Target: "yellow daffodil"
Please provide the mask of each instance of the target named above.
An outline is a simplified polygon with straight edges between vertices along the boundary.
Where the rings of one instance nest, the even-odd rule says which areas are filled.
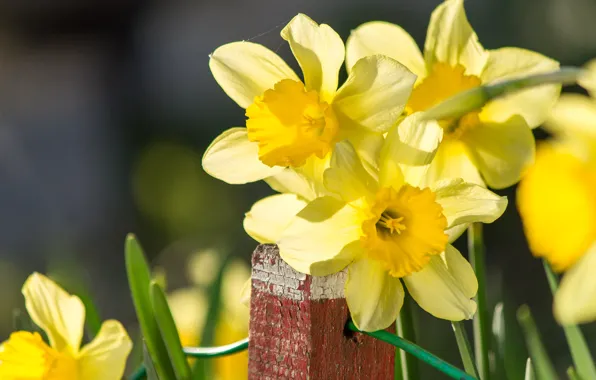
[[[556,272],[565,272],[554,300],[554,315],[561,324],[585,323],[596,320],[596,277],[593,272],[596,267],[596,100],[579,94],[566,94],[561,97],[546,125],[555,137],[552,141],[540,144],[537,150],[536,162],[523,178],[518,189],[517,203],[531,251],[535,256],[545,258]],[[588,83],[583,84],[591,78],[586,77],[582,84],[593,92]],[[596,67],[593,63],[591,75],[596,76]]]
[[[239,260],[234,260],[225,267],[221,284],[221,309],[216,323],[214,345],[221,345],[229,344],[248,337],[249,310],[243,303],[241,297],[243,286],[250,277],[250,270],[244,262]],[[212,278],[203,268],[195,266],[191,278],[195,286],[176,290],[167,297],[183,346],[200,346],[203,327],[206,321],[209,303],[205,290],[201,286],[208,285],[200,277]],[[248,378],[248,355],[246,351],[214,360],[213,380],[239,380]],[[206,261],[212,259],[208,250],[192,257],[190,262]],[[217,273],[217,268],[212,268]]]
[[[287,41],[303,72],[303,80],[275,53],[261,45],[246,41],[229,43],[216,49],[210,57],[210,68],[216,80],[227,94],[240,106],[246,109],[246,126],[229,129],[219,136],[207,149],[203,158],[203,168],[211,175],[232,184],[239,184],[265,179],[275,190],[295,192],[312,199],[322,188],[322,175],[336,142],[346,139],[351,141],[366,165],[372,165],[384,133],[397,121],[403,110],[416,77],[401,64],[390,58],[378,55],[366,57],[353,63],[352,70],[345,84],[338,89],[338,73],[346,55],[344,45],[338,34],[326,24],[319,25],[303,14],[298,14],[281,32],[282,38]]]
[[[406,114],[425,110],[458,93],[482,85],[543,72],[555,71],[559,66],[557,62],[532,51],[509,47],[493,50],[485,50],[479,42],[477,36],[467,20],[462,0],[447,0],[436,8],[432,14],[422,55],[411,36],[399,26],[384,22],[371,22],[363,24],[353,31],[347,42],[346,65],[350,73],[358,59],[374,54],[381,54],[394,58],[406,66],[419,77],[405,110]],[[530,129],[541,124],[558,98],[560,86],[550,85],[530,89],[490,102],[480,110],[471,112],[456,120],[441,120],[440,125],[445,129],[445,135],[429,171],[428,181],[444,178],[462,178],[470,182],[481,184],[485,183],[494,188],[504,188],[518,181],[524,169],[534,161],[534,139]]]
[[[420,306],[436,317],[451,320],[469,319],[476,311],[476,303],[470,299],[476,295],[478,284],[471,266],[451,244],[459,227],[474,222],[491,223],[503,213],[507,200],[478,185],[465,182],[460,179],[443,180],[428,186],[421,186],[426,180],[425,167],[414,167],[402,164],[407,158],[419,161],[430,160],[442,136],[442,130],[436,122],[429,122],[423,127],[419,124],[420,114],[413,114],[405,119],[399,127],[390,130],[382,148],[377,165],[379,171],[372,176],[365,170],[352,146],[347,141],[337,144],[329,167],[324,174],[325,185],[335,196],[322,196],[306,204],[289,193],[266,198],[257,203],[247,215],[245,222],[248,233],[260,242],[278,244],[282,258],[296,270],[318,276],[328,275],[347,268],[345,295],[353,320],[360,330],[371,331],[386,328],[396,319],[403,302],[404,292],[401,280]]]
[[[123,375],[127,358],[132,348],[132,344],[124,328],[118,321],[110,320],[104,322],[97,336],[88,344],[81,348],[85,316],[85,308],[79,298],[69,294],[48,278],[35,272],[26,281],[22,290],[25,298],[27,311],[35,324],[45,331],[49,339],[49,345],[44,341],[39,333],[22,331],[15,332],[3,343],[0,353],[0,379],[7,380],[119,380]]]

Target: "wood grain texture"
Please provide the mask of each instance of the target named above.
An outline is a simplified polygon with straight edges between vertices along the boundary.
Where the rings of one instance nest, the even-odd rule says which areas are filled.
[[[393,379],[395,347],[359,333],[345,332],[344,327],[350,315],[343,294],[346,272],[341,272],[327,277],[315,277],[296,272],[281,260],[276,245],[259,245],[252,255],[252,281],[250,313],[249,379],[301,379],[318,380],[341,379]]]

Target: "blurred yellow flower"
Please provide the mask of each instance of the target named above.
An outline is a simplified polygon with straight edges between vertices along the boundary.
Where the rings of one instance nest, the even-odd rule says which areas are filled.
[[[85,308],[79,298],[69,294],[48,278],[38,273],[33,273],[24,284],[22,291],[25,298],[27,311],[35,324],[45,331],[49,339],[49,346],[38,332],[15,331],[3,344],[0,353],[0,378],[4,380],[76,380],[80,379],[91,380],[109,380],[120,379],[123,375],[127,358],[132,348],[132,343],[125,330],[118,321],[110,320],[104,322],[96,337],[88,344],[81,348],[85,316]]]
[[[517,203],[531,251],[535,256],[545,258],[556,271],[566,271],[554,300],[554,315],[561,324],[582,323],[596,320],[596,277],[593,272],[596,265],[596,101],[592,98],[577,94],[566,94],[561,97],[546,124],[547,129],[554,134],[554,140],[539,145],[535,165],[528,170],[518,189]],[[590,85],[592,78],[596,78],[596,67],[593,62],[581,83],[589,90],[594,91]]]
[[[378,163],[379,171],[372,176],[363,167],[354,149],[347,141],[338,144],[332,156],[330,166],[324,173],[325,186],[335,195],[320,197],[310,202],[296,214],[297,202],[290,193],[269,197],[256,203],[244,222],[249,234],[261,242],[274,242],[278,244],[282,258],[297,271],[318,276],[330,275],[347,267],[348,276],[345,286],[345,296],[354,322],[361,330],[372,331],[385,328],[395,321],[402,305],[404,294],[401,279],[406,285],[409,292],[421,307],[436,317],[451,320],[469,319],[476,311],[476,303],[470,299],[476,295],[478,284],[471,266],[450,243],[456,238],[460,226],[475,222],[491,223],[503,213],[508,201],[480,186],[457,179],[444,180],[427,187],[419,185],[425,180],[425,167],[409,167],[401,162],[413,152],[403,149],[405,145],[416,150],[420,161],[430,160],[444,132],[436,122],[428,122],[422,129],[419,120],[420,114],[413,114],[405,119],[399,128],[393,127],[384,142]]]
[[[406,114],[425,110],[460,92],[482,85],[542,72],[555,71],[559,66],[558,62],[531,51],[510,47],[486,51],[479,42],[476,34],[468,22],[462,0],[447,0],[436,8],[432,14],[425,42],[423,55],[410,35],[399,26],[384,22],[368,22],[355,29],[347,41],[346,63],[349,73],[360,58],[375,54],[381,54],[391,57],[407,66],[419,78],[405,109]],[[479,184],[485,183],[494,188],[508,187],[518,181],[523,171],[534,159],[534,140],[531,129],[541,124],[558,98],[561,86],[551,85],[530,89],[490,102],[480,110],[471,112],[456,120],[441,120],[440,125],[445,129],[445,135],[428,174],[428,185],[439,178],[462,178],[467,181]]]
[[[247,337],[248,333],[249,310],[241,301],[241,295],[242,287],[250,276],[250,269],[242,260],[234,260],[227,265],[224,270],[221,285],[220,311],[215,328],[214,345],[223,345],[232,343]],[[200,346],[209,306],[209,301],[205,291],[201,286],[205,283],[201,280],[194,286],[174,291],[168,297],[168,301],[183,346]],[[214,359],[214,380],[239,380],[248,378],[248,355],[245,351],[236,354]],[[213,252],[208,250],[192,256],[190,262],[212,259],[204,259]],[[194,267],[198,272],[192,275],[192,279],[198,279],[204,270],[195,265]]]
[[[391,58],[375,55],[356,61],[345,84],[338,89],[338,72],[344,60],[345,50],[343,42],[337,33],[326,24],[319,25],[303,14],[298,14],[281,32],[282,38],[287,41],[303,72],[303,82],[278,55],[261,45],[245,41],[229,43],[218,48],[210,56],[210,68],[216,80],[227,94],[240,106],[246,109],[246,128],[237,127],[225,131],[208,147],[203,158],[203,166],[206,172],[229,183],[238,184],[265,179],[276,191],[296,193],[310,200],[322,192],[322,173],[328,165],[330,154],[336,142],[346,139],[350,140],[366,165],[372,165],[384,133],[397,121],[403,110],[416,78],[409,70]]]

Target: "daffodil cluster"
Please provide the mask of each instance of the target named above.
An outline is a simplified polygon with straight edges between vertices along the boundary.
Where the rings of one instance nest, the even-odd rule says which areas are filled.
[[[356,28],[345,43],[328,25],[318,24],[301,13],[292,19],[280,34],[288,43],[303,73],[302,79],[275,53],[257,43],[235,42],[217,48],[210,57],[210,69],[222,89],[247,112],[245,125],[226,130],[206,149],[202,165],[210,175],[232,184],[263,180],[280,193],[258,201],[247,214],[243,224],[247,233],[261,243],[277,243],[282,258],[295,269],[318,277],[347,269],[345,297],[357,328],[368,331],[385,328],[395,321],[403,304],[404,286],[419,305],[434,316],[455,321],[470,318],[476,310],[477,279],[468,261],[451,244],[471,222],[491,223],[503,214],[508,202],[485,187],[502,188],[515,184],[534,161],[535,145],[532,129],[542,123],[559,97],[560,85],[545,85],[502,97],[458,118],[430,121],[424,113],[452,96],[482,85],[557,70],[560,64],[537,53],[517,48],[484,50],[466,17],[462,0],[446,0],[432,14],[422,54],[410,36],[399,26],[383,22],[369,22]],[[341,87],[338,83],[338,72],[345,59],[348,77]]]
[[[545,258],[556,272],[565,272],[554,301],[554,315],[561,324],[585,323],[596,320],[596,277],[593,272],[596,267],[596,80],[596,60],[587,65],[587,71],[580,82],[590,93],[592,97],[576,94],[562,95],[545,125],[554,137],[538,146],[536,162],[521,182],[518,191],[517,203],[530,247],[534,255]]]

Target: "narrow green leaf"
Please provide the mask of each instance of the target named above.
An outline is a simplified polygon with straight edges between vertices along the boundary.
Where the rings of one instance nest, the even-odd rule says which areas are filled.
[[[416,342],[416,332],[414,326],[412,300],[410,295],[406,293],[402,308],[398,316],[397,323],[397,335],[411,342]],[[420,375],[418,359],[407,354],[403,350],[399,350],[396,354],[400,355],[401,369],[401,375],[404,380],[410,380],[419,379]]]
[[[142,249],[133,234],[131,234],[126,238],[125,251],[125,257],[128,280],[133,302],[147,349],[148,354],[160,379],[167,380],[175,379],[174,371],[170,362],[167,350],[154,315],[149,292],[151,279],[150,271]]]
[[[174,320],[173,319],[164,291],[157,282],[153,281],[150,288],[150,292],[153,310],[161,335],[166,347],[172,365],[178,380],[189,380],[191,376],[191,372],[182,347]]]
[[[574,368],[575,367],[570,367],[567,369],[567,373],[569,380],[580,380],[582,379],[577,373]]]
[[[526,341],[526,343],[538,380],[556,380],[557,376],[553,366],[543,345],[541,339],[530,310],[527,305],[523,305],[518,309],[517,316],[518,320],[523,330]]]
[[[397,349],[395,353],[394,366],[394,380],[408,380],[403,378],[403,371],[402,366],[404,365],[402,362],[401,358],[401,354],[402,350]],[[396,327],[396,331],[399,331],[399,320],[396,320],[395,327]]]
[[[505,360],[507,336],[506,332],[507,332],[505,323],[504,310],[504,306],[503,302],[499,302],[495,306],[493,313],[492,324],[492,334],[493,340],[492,344],[494,357],[494,361],[491,366],[491,376],[496,379],[500,379],[505,378]]]
[[[464,366],[465,371],[469,374],[477,378],[479,378],[477,369],[476,368],[472,351],[466,331],[463,322],[452,322],[452,327],[454,331],[458,347]]]
[[[485,249],[483,240],[482,223],[472,223],[468,229],[468,245],[469,259],[478,280],[478,291],[475,299],[477,304],[477,311],[473,318],[474,336],[474,347],[476,366],[479,372],[479,378],[483,380],[488,380],[490,375],[488,355],[490,348],[490,323],[487,311],[486,286]]]
[[[536,378],[534,370],[531,359],[529,357],[526,362],[526,364],[524,380],[536,380]]]
[[[143,344],[143,361],[144,367],[137,371],[133,375],[134,379],[138,379],[145,378],[148,380],[160,380],[150,354],[149,353],[146,344]]]
[[[587,379],[596,379],[596,368],[590,351],[586,341],[580,329],[577,325],[567,325],[562,326],[568,343],[575,368],[580,378]],[[558,281],[549,264],[543,259],[543,263],[547,279],[551,290],[554,296],[558,288]]]

